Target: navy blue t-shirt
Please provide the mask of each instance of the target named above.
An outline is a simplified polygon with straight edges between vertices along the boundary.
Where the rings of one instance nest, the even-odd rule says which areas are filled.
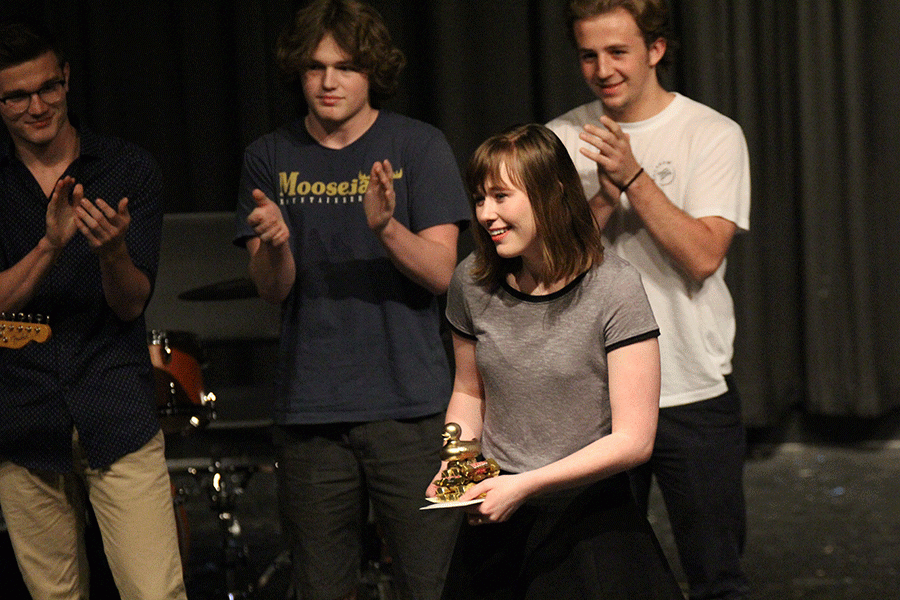
[[[436,225],[467,221],[469,210],[455,158],[442,133],[430,125],[382,110],[373,126],[350,146],[336,151],[317,144],[299,120],[257,140],[246,149],[236,219],[236,243],[241,244],[254,234],[245,221],[254,206],[251,193],[255,187],[280,204],[291,233],[291,246],[297,266],[296,282],[282,306],[282,321],[274,419],[279,424],[354,422],[419,417],[445,410],[451,388],[446,352],[439,336],[440,315],[436,297],[401,274],[392,264],[385,249],[368,227],[362,202],[373,162],[388,159],[395,172],[396,209],[393,216],[414,233]]]
[[[29,468],[65,472],[72,469],[72,431],[74,426],[92,469],[108,465],[122,456],[141,448],[161,428],[155,410],[153,381],[144,316],[128,323],[120,321],[105,301],[98,259],[83,236],[77,232],[22,313],[48,316],[52,335],[43,343],[32,342],[19,349],[0,348],[0,457]],[[150,154],[124,141],[80,130],[80,155],[65,172],[84,186],[86,199],[101,198],[113,207],[126,196],[131,219],[125,242],[134,264],[154,282],[158,263],[162,218],[160,200],[163,185],[160,173]],[[47,198],[31,173],[8,147],[0,148],[0,271],[10,268],[36,247],[46,230]]]

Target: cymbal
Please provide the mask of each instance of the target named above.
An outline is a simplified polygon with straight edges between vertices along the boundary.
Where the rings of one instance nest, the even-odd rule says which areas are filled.
[[[258,297],[258,293],[254,284],[249,278],[243,277],[214,283],[184,291],[178,295],[178,299],[189,301],[210,301],[244,299],[248,299]]]

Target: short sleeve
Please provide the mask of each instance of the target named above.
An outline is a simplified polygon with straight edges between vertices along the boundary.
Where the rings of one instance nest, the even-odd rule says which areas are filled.
[[[611,286],[608,310],[604,331],[604,344],[607,351],[659,335],[659,330],[639,274],[634,268],[626,264],[616,276],[615,285]]]
[[[471,267],[471,260],[467,259],[456,266],[447,294],[446,317],[452,330],[459,335],[468,339],[476,339],[471,311],[467,299],[466,289],[474,285],[469,274]]]
[[[742,230],[749,230],[750,192],[750,176],[749,155],[745,138],[739,125],[732,120],[723,120],[710,129],[709,136],[706,143],[699,148],[685,195],[685,212],[696,218],[715,216],[722,217],[734,223]]]
[[[163,181],[159,167],[150,152],[129,145],[130,159],[120,164],[126,169],[129,177],[128,208],[131,220],[126,237],[128,250],[134,265],[146,274],[152,285],[155,281],[158,267],[161,242],[163,213],[162,208]],[[110,205],[115,206],[111,200]]]
[[[406,166],[410,169],[408,175],[409,221],[411,231],[418,232],[436,225],[466,223],[470,218],[470,213],[463,184],[455,157],[441,131],[426,125],[421,136],[414,137],[416,141],[409,149]]]
[[[274,142],[269,143],[270,136],[266,136],[251,144],[245,151],[240,176],[237,206],[235,214],[235,231],[234,244],[244,246],[248,238],[256,236],[254,232],[247,222],[247,218],[255,207],[252,193],[254,189],[259,189],[270,199],[277,201],[273,160],[269,149]]]

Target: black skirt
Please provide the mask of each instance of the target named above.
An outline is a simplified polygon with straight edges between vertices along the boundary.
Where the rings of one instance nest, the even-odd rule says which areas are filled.
[[[684,600],[683,595],[649,523],[635,505],[626,475],[620,474],[592,485],[570,498],[523,505],[504,523],[473,526],[464,523],[457,541],[443,596],[444,600],[582,600],[597,599]]]

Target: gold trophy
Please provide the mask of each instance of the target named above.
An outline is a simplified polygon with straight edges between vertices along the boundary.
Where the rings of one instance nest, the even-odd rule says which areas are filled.
[[[500,470],[498,463],[493,459],[485,459],[480,456],[480,443],[476,440],[460,441],[461,429],[457,423],[446,423],[442,437],[444,443],[440,455],[442,461],[447,461],[447,468],[441,472],[441,477],[436,483],[437,488],[436,497],[438,502],[454,501],[459,499],[468,488],[484,479],[498,475]]]

